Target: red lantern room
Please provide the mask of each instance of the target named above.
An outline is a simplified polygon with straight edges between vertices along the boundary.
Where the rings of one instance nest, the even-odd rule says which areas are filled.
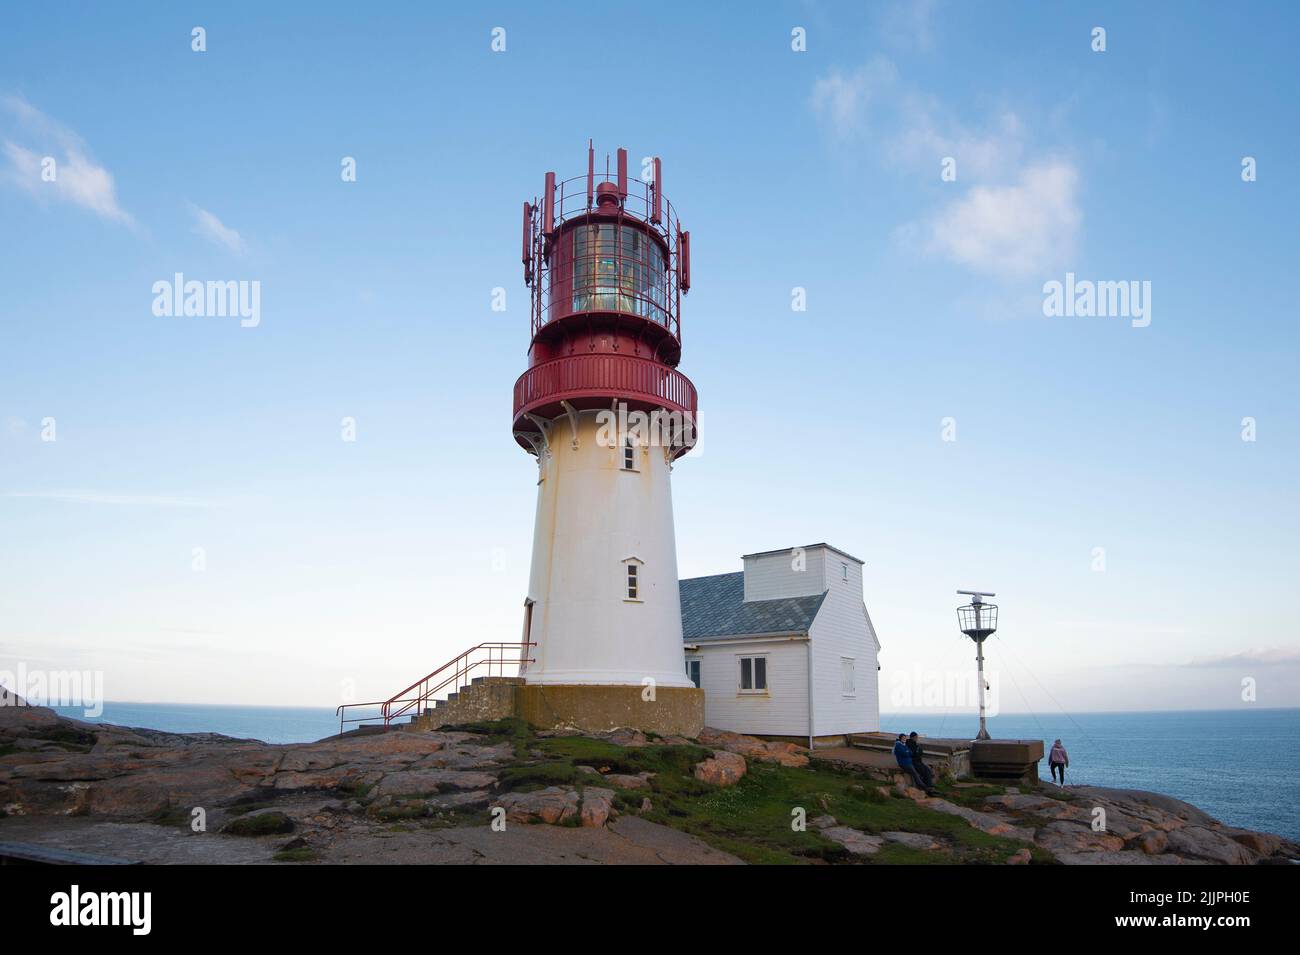
[[[652,179],[629,179],[626,149],[617,150],[615,179],[611,180],[608,157],[603,181],[597,182],[594,149],[589,145],[587,175],[558,181],[554,172],[547,173],[541,198],[523,206],[522,258],[525,280],[531,290],[531,339],[528,370],[515,383],[513,408],[516,439],[525,448],[535,447],[538,419],[551,420],[573,410],[609,408],[623,402],[629,410],[651,412],[657,409],[679,414],[693,434],[697,407],[696,389],[676,368],[681,356],[680,297],[690,289],[690,239],[662,191],[662,163],[657,157],[646,167]],[[689,450],[689,440],[674,451],[674,457]]]

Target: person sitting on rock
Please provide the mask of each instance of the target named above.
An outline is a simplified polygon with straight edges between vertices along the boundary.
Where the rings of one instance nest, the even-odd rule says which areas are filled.
[[[914,769],[926,785],[924,787],[927,792],[934,791],[934,779],[932,771],[924,762],[923,751],[916,731],[912,731],[906,741],[906,745],[911,755]]]
[[[1058,770],[1060,779],[1058,785],[1063,786],[1065,770],[1069,763],[1068,754],[1062,743],[1061,739],[1057,738],[1054,743],[1049,753],[1049,766],[1053,781],[1057,781]]]
[[[925,783],[916,771],[913,765],[912,754],[905,741],[906,735],[899,733],[893,748],[893,753],[899,766],[912,780],[917,788],[923,790],[928,794],[934,793]]]

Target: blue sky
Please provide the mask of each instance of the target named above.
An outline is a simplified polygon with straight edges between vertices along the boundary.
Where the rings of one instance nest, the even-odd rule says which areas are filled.
[[[826,540],[866,560],[867,603],[882,639],[884,705],[902,674],[964,666],[971,655],[953,626],[957,587],[998,590],[1004,623],[989,655],[1015,679],[1002,709],[1142,709],[1240,705],[1242,679],[1257,681],[1257,705],[1300,705],[1295,599],[1300,531],[1295,316],[1297,184],[1296,11],[1288,5],[1100,4],[629,4],[562,18],[530,7],[318,4],[303,12],[263,6],[10,9],[0,45],[0,667],[102,668],[108,699],[327,705],[349,684],[361,699],[384,698],[476,641],[516,638],[526,584],[534,502],[533,465],[510,438],[510,387],[525,366],[528,309],[517,259],[519,204],[539,192],[544,172],[583,173],[586,146],[664,157],[664,188],[693,234],[693,289],[683,309],[684,370],[700,389],[702,445],[674,470],[679,564],[683,577],[738,569],[741,553]],[[1151,282],[1151,320],[1043,316],[1043,284],[1069,272],[1091,280]],[[261,321],[153,315],[153,282],[186,277],[261,282]],[[42,183],[32,164],[50,155],[62,178]],[[342,157],[356,157],[357,182],[341,181]],[[342,417],[357,419],[357,441],[340,440]],[[207,52],[191,50],[192,27],[206,28]],[[493,288],[507,289],[507,311],[490,310]],[[1242,182],[1245,156],[1256,158],[1258,181]],[[791,310],[793,288],[806,288],[807,311]],[[1242,441],[1242,418],[1256,419],[1257,441]],[[1092,51],[1093,27],[1106,28],[1106,52]],[[805,28],[807,51],[791,50],[793,28]],[[945,156],[956,158],[957,180],[941,180]]]

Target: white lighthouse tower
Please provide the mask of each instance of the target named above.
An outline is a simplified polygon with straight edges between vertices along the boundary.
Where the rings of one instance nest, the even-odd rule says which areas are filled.
[[[524,639],[529,645],[523,700],[531,718],[546,710],[553,719],[592,728],[608,723],[695,733],[702,722],[702,695],[685,675],[670,477],[673,463],[693,445],[697,405],[694,385],[676,369],[681,353],[680,298],[690,287],[689,238],[662,192],[662,165],[654,159],[652,182],[628,181],[626,150],[618,150],[615,177],[596,183],[594,152],[589,147],[587,176],[561,181],[548,172],[540,200],[524,205],[522,260],[532,296],[529,366],[514,388],[514,436],[537,460],[537,505],[529,589],[525,603]]]

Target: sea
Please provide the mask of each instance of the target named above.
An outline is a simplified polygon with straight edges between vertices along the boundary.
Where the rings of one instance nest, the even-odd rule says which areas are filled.
[[[1059,737],[1070,755],[1067,783],[1158,791],[1189,802],[1229,825],[1281,834],[1300,842],[1300,709],[1242,709],[1238,710],[1035,715],[1003,713],[987,721],[992,737],[1044,739],[1046,748]],[[333,709],[317,708],[129,703],[106,702],[99,716],[87,718],[79,708],[54,708],[67,717],[182,733],[210,732],[274,743],[311,742],[337,733],[340,725]],[[881,728],[886,731],[959,738],[976,734],[978,720],[965,714],[881,714]],[[1040,768],[1045,780],[1048,773],[1045,759]]]

